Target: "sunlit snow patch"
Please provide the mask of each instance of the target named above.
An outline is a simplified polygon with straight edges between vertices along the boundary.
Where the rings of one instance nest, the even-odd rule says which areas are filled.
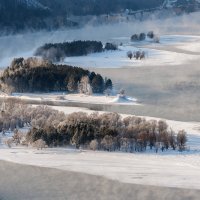
[[[120,95],[119,95],[110,102],[112,103],[120,103],[125,104],[129,103],[132,104],[136,104],[137,103],[137,99],[131,97]]]

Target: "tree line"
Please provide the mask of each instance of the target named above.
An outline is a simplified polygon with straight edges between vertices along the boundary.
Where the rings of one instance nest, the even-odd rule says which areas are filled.
[[[77,92],[86,93],[84,89],[80,91],[80,89],[83,85],[90,86],[93,93],[102,93],[108,89],[112,89],[112,81],[109,79],[105,79],[99,74],[83,69],[79,67],[74,67],[66,65],[57,65],[53,64],[49,61],[41,59],[35,58],[30,58],[26,59],[22,58],[18,58],[13,60],[10,66],[6,68],[0,78],[0,86],[1,90],[8,93],[15,92],[45,92],[60,91]],[[87,78],[87,82],[83,81]]]
[[[110,43],[106,43],[104,49],[102,42],[98,41],[83,41],[79,40],[77,41],[70,42],[56,43],[49,43],[45,44],[37,49],[35,52],[35,56],[40,56],[45,59],[47,59],[53,62],[56,62],[63,61],[65,57],[80,56],[89,55],[87,54],[101,52],[105,50],[116,50],[118,49],[117,45]]]
[[[26,6],[27,5],[21,3],[20,4],[18,0],[1,0],[0,5],[0,26],[1,30],[6,32],[9,33],[15,33],[21,30],[24,30],[29,27],[30,30],[43,28],[48,25],[46,24],[45,26],[45,21],[44,19],[48,17],[50,15],[50,11],[48,10],[37,8],[30,8]]]
[[[153,41],[151,42],[158,43],[160,42],[159,36],[154,33],[153,31],[149,31],[147,34],[142,32],[143,33],[137,34],[133,34],[130,39],[131,39],[131,42],[139,42],[144,41],[147,37]]]
[[[79,112],[66,115],[63,113],[46,106],[40,106],[34,107],[27,105],[25,105],[14,99],[10,99],[5,102],[4,108],[1,109],[0,118],[0,130],[4,134],[6,130],[14,130],[14,135],[12,141],[17,144],[32,145],[40,145],[52,147],[71,145],[73,145],[77,148],[81,147],[86,149],[112,151],[135,152],[143,152],[149,149],[151,149],[157,152],[158,150],[162,151],[171,149],[183,151],[186,147],[187,139],[186,131],[182,130],[177,133],[170,129],[165,121],[147,120],[146,119],[134,116],[129,116],[124,118],[120,115],[116,113],[108,113],[100,114],[96,112],[89,114],[83,112]],[[25,135],[16,130],[25,126],[30,127],[30,131]]]
[[[148,148],[157,151],[161,149],[162,151],[170,149],[177,150],[175,149],[181,150],[185,149],[187,139],[185,131],[179,131],[177,135],[173,130],[169,130],[168,126],[165,121],[158,121],[152,120],[148,121],[139,117],[130,117],[122,118],[118,113],[110,113],[100,114],[96,112],[89,115],[85,113],[80,112],[67,115],[60,119],[55,115],[46,116],[46,114],[39,118],[37,116],[32,123],[32,129],[28,132],[26,140],[30,143],[34,143],[39,140],[44,141],[47,145],[51,147],[69,145],[73,145],[77,148],[83,148],[97,150],[113,151],[136,152],[142,152],[147,150]]]
[[[80,41],[67,42],[61,43],[53,43],[55,44],[49,43],[44,45],[38,48],[35,53],[35,56],[40,56],[51,61],[56,62],[60,61],[66,57],[77,56],[81,56],[86,55],[90,53],[102,52],[103,50],[103,46],[101,42],[95,41],[82,41],[78,40]]]

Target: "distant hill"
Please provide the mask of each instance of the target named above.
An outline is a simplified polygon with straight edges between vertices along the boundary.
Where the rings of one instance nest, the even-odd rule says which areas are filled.
[[[79,22],[74,22],[68,19],[71,16],[99,15],[104,14],[119,13],[123,12],[127,9],[136,10],[145,8],[154,7],[162,4],[163,0],[139,0],[141,1],[135,0],[79,0],[0,0],[0,30],[6,33],[14,33],[25,30],[29,30],[32,31],[44,29],[49,30],[56,29],[64,27],[73,26],[77,26]]]
[[[13,33],[17,32],[19,30],[23,30],[27,27],[29,27],[32,29],[37,29],[41,26],[43,26],[42,24],[42,20],[50,15],[50,9],[43,5],[38,1],[34,0],[1,0],[0,3],[0,26],[1,30],[2,30]]]
[[[58,0],[40,0],[41,3],[53,9],[55,13],[59,14],[60,13],[64,13],[70,15],[98,15],[103,14],[118,13],[127,9],[136,10],[151,8],[159,6],[163,3],[164,0]]]
[[[108,15],[116,13],[125,13],[126,9],[132,12],[136,11],[140,11],[157,8],[160,9],[174,9],[177,14],[181,14],[185,12],[192,12],[200,9],[200,5],[199,0],[132,0],[0,0],[0,28],[1,32],[8,33],[14,33],[26,30],[34,31],[39,30],[53,30],[65,27],[78,26],[76,25],[81,24],[81,18],[75,21],[72,20],[72,16],[78,16],[101,15],[105,14]]]

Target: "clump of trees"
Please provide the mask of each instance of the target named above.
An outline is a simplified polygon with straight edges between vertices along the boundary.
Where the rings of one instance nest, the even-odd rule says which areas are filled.
[[[58,62],[64,60],[65,57],[82,56],[87,55],[91,53],[95,53],[104,51],[105,50],[116,50],[118,49],[117,45],[116,45],[112,43],[106,43],[104,49],[102,42],[96,41],[83,41],[79,40],[79,41],[68,42],[60,43],[53,43],[55,44],[49,43],[44,45],[38,48],[35,53],[35,56],[40,56],[45,59],[47,59],[53,62]]]
[[[179,132],[177,136],[173,131],[168,129],[168,125],[163,121],[148,121],[142,118],[136,117],[127,117],[123,119],[118,113],[108,113],[102,114],[94,113],[90,115],[80,112],[78,113],[73,113],[69,115],[57,125],[49,123],[45,123],[36,128],[34,125],[27,135],[27,140],[29,143],[33,143],[41,138],[48,146],[73,145],[77,148],[81,146],[86,149],[111,151],[138,152],[146,151],[148,149],[153,149],[157,152],[159,149],[163,151],[165,150],[172,149],[185,150],[187,138],[185,132]]]
[[[140,59],[140,60],[144,59],[146,55],[144,51],[138,51],[134,52],[134,58],[136,58],[136,60]]]
[[[145,58],[146,57],[146,53],[143,51],[137,50],[139,51],[131,52],[133,51],[128,51],[127,53],[127,57],[130,59],[134,58],[133,57],[137,60],[141,60]]]
[[[149,31],[147,34],[148,38],[152,39],[156,36],[155,35],[153,31]]]
[[[0,84],[1,90],[8,93],[13,92],[42,92],[61,91],[76,92],[80,91],[80,88],[83,81],[83,77],[87,77],[88,83],[90,85],[92,93],[102,93],[109,87],[107,86],[113,82],[109,79],[105,81],[102,76],[93,72],[89,72],[89,71],[78,67],[74,67],[66,65],[56,65],[47,60],[35,58],[23,59],[25,58],[19,58],[13,60],[10,67],[6,68],[0,78]],[[86,93],[82,89],[81,92]]]
[[[12,132],[14,132],[13,136],[4,140],[4,144],[6,144],[10,149],[14,144],[15,146],[22,145],[27,145],[26,141],[26,137],[24,133],[23,133],[17,129],[16,129]],[[5,134],[3,131],[3,135]]]
[[[146,34],[147,33],[133,34],[131,37],[131,41],[133,42],[137,42],[144,41],[146,38],[147,37],[153,41],[155,43],[159,43],[160,41],[159,37],[152,31],[150,31]]]
[[[30,126],[38,127],[43,126],[47,119],[48,119],[50,123],[55,124],[65,119],[65,117],[64,113],[51,109],[47,106],[43,106],[33,107],[22,103],[21,101],[14,98],[8,98],[7,100],[0,104],[1,111],[0,109],[0,132],[4,133],[9,130],[13,131],[24,127],[32,127]]]
[[[38,48],[35,53],[35,56],[40,56],[46,59],[50,60],[54,62],[62,61],[65,57],[77,56],[81,56],[86,55],[90,53],[102,52],[103,50],[103,45],[101,42],[95,41],[82,41],[78,40],[80,41],[67,42],[61,43],[53,43],[55,44],[49,43],[44,45]]]
[[[118,48],[116,44],[110,43],[106,43],[104,49],[107,50],[117,50]]]
[[[158,35],[157,35],[152,31],[150,31],[147,33],[147,37],[153,40],[154,43],[159,43],[160,41],[160,37],[159,39]]]
[[[136,152],[146,151],[146,148],[153,149],[157,152],[159,150],[177,149],[181,151],[186,148],[187,136],[185,131],[181,130],[177,134],[169,128],[165,121],[146,120],[142,118],[133,116],[122,118],[122,116],[116,113],[108,113],[100,114],[96,112],[89,115],[86,113],[80,112],[67,115],[63,113],[45,106],[40,106],[34,107],[20,103],[22,102],[11,99],[5,102],[4,109],[2,109],[0,117],[0,131],[4,134],[6,130],[10,130],[14,131],[14,136],[7,141],[6,142],[10,147],[12,143],[26,145],[30,144],[39,149],[49,146],[49,147],[69,145],[75,145],[77,149],[81,146],[84,148],[89,148],[93,150]],[[17,130],[25,126],[30,126],[30,131],[25,136]]]
[[[145,33],[141,33],[139,34],[133,34],[131,37],[131,41],[133,42],[142,41],[146,39],[146,34]]]
[[[30,116],[28,112],[29,111],[30,111],[27,105],[24,105],[20,103],[16,100],[12,99],[8,99],[1,105],[0,116],[0,132],[4,133],[7,129],[8,130],[14,131],[16,128],[20,128],[24,127],[25,123],[28,126],[30,122]]]
[[[133,52],[132,51],[128,51],[127,53],[127,57],[131,60],[133,57]]]

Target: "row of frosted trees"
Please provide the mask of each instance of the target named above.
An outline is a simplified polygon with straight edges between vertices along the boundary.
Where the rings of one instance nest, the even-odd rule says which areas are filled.
[[[12,100],[6,102],[3,110],[1,110],[0,123],[0,127],[1,131],[20,129],[25,126],[29,126],[30,130],[26,136],[26,143],[34,145],[39,140],[43,141],[47,146],[51,147],[58,146],[73,145],[77,148],[81,147],[87,149],[111,151],[138,152],[146,151],[147,149],[151,149],[157,151],[161,149],[162,151],[170,149],[177,150],[185,150],[187,139],[185,131],[180,131],[177,133],[170,129],[165,121],[158,121],[152,120],[148,121],[142,118],[133,116],[122,118],[122,116],[116,113],[108,113],[100,114],[96,112],[89,115],[86,113],[80,112],[67,115],[61,112],[52,109],[46,106],[31,107]]]
[[[111,151],[140,152],[145,151],[148,149],[152,149],[158,151],[160,148],[162,151],[170,149],[177,149],[181,150],[185,149],[187,139],[186,134],[183,130],[176,133],[169,128],[165,121],[153,121],[155,120],[148,121],[142,118],[136,117],[130,117],[122,118],[118,113],[106,113],[104,114],[94,113],[90,115],[80,112],[79,113],[75,113],[65,116],[58,122],[59,117],[53,116],[40,118],[32,123],[33,127],[27,135],[27,139],[31,144],[40,139],[44,140],[48,146],[52,146],[75,145],[76,148],[82,147],[87,149]],[[43,123],[44,120],[47,123]]]

